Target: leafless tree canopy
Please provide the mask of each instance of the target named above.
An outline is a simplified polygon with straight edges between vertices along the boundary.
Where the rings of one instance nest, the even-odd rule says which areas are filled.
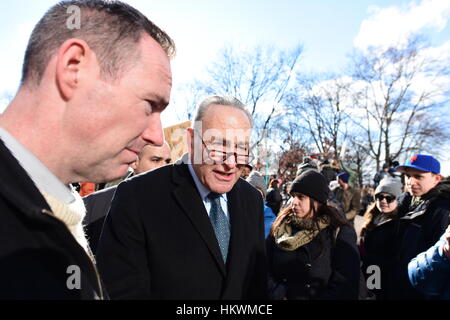
[[[216,94],[228,94],[236,97],[247,106],[255,121],[255,131],[260,133],[270,128],[272,120],[280,115],[280,106],[288,89],[295,70],[299,63],[302,52],[302,46],[298,46],[292,50],[278,50],[272,47],[258,47],[242,51],[236,49],[230,45],[226,45],[220,52],[217,61],[207,68],[208,77],[204,80],[196,80],[191,88],[196,92],[198,100],[204,96]],[[260,145],[262,135],[258,134],[255,145]]]
[[[448,76],[448,62],[443,64],[441,59],[432,59],[421,54],[425,48],[425,43],[423,39],[417,37],[409,39],[406,44],[389,48],[383,51],[372,50],[365,54],[360,53],[353,56],[352,63],[353,79],[359,82],[359,88],[355,88],[354,97],[355,104],[362,112],[353,117],[355,125],[360,127],[366,139],[371,158],[375,160],[378,171],[382,162],[398,159],[403,155],[425,150],[429,152],[439,153],[439,150],[433,148],[437,142],[449,137],[446,123],[438,120],[439,114],[443,111],[442,107],[449,101],[441,98],[449,95],[448,88],[439,85],[439,81],[444,76]]]
[[[346,163],[352,163],[352,167],[359,175],[358,180],[361,185],[375,169],[379,170],[382,163],[394,160],[401,162],[414,152],[427,152],[439,156],[444,142],[450,139],[450,118],[448,114],[449,94],[448,78],[450,74],[448,58],[436,56],[432,58],[424,53],[430,47],[423,38],[416,36],[403,43],[385,49],[375,48],[353,53],[346,71],[339,74],[304,74],[301,67],[302,45],[290,50],[284,50],[267,47],[257,47],[246,51],[238,50],[230,45],[221,50],[217,60],[207,68],[208,78],[201,80],[195,79],[185,88],[190,94],[187,110],[191,109],[207,94],[229,94],[235,96],[247,105],[255,121],[255,147],[266,147],[264,157],[278,160],[278,174],[289,179],[304,156],[312,153],[317,154],[323,159],[339,159]]]

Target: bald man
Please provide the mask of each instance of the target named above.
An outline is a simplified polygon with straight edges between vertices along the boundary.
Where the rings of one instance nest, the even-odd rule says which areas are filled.
[[[104,220],[110,208],[117,186],[118,185],[93,193],[83,198],[87,211],[85,219],[83,223],[86,227],[86,233],[89,239],[92,252],[96,253],[97,243],[100,236]],[[144,147],[139,155],[135,165],[134,175],[138,175],[171,163],[171,150],[166,141],[160,148],[152,145],[147,145]]]
[[[150,145],[145,146],[142,151],[139,155],[135,171],[135,175],[141,174],[160,167],[167,164],[171,164],[171,149],[166,141],[162,147],[157,147]]]

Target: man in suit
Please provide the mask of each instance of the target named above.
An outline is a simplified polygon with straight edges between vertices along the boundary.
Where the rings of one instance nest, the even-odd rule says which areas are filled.
[[[83,222],[92,252],[96,252],[98,242],[101,232],[104,220],[110,208],[117,186],[118,185],[101,190],[82,198],[86,208],[86,215]],[[158,168],[171,162],[170,147],[166,141],[161,147],[150,145],[146,145],[138,157],[131,176],[140,174]]]
[[[266,296],[266,268],[264,239],[263,204],[260,193],[249,184],[240,178],[242,168],[250,161],[249,142],[252,125],[252,118],[239,100],[226,96],[213,96],[204,100],[197,109],[194,125],[188,131],[189,151],[175,165],[166,166],[132,178],[120,184],[105,222],[97,253],[97,260],[109,293],[113,299],[260,299]]]

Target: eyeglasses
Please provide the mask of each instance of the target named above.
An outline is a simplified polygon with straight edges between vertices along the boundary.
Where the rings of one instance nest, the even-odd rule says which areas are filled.
[[[252,161],[254,157],[250,153],[246,154],[239,154],[235,152],[226,152],[221,150],[217,150],[208,148],[208,147],[200,135],[197,133],[204,146],[209,158],[216,164],[221,164],[225,162],[230,156],[234,156],[235,162],[238,164],[243,165],[248,164]]]
[[[376,200],[380,201],[381,202],[384,198],[389,203],[393,202],[396,198],[395,196],[384,196],[380,194],[379,194],[375,196]]]

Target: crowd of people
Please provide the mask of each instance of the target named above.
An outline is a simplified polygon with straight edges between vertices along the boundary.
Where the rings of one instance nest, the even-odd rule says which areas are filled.
[[[448,246],[448,230],[450,211],[450,181],[444,180],[440,173],[440,162],[431,155],[415,154],[402,165],[397,164],[394,168],[384,165],[382,172],[375,174],[374,184],[360,188],[349,185],[349,173],[339,168],[338,161],[334,161],[333,175],[330,175],[329,159],[322,162],[309,158],[299,165],[296,179],[292,182],[286,181],[281,188],[289,197],[277,197],[280,202],[274,206],[282,208],[271,226],[271,232],[267,239],[269,270],[269,281],[272,297],[284,299],[308,299],[333,297],[386,300],[411,299],[447,299],[450,282]],[[333,224],[322,223],[322,231],[318,219],[317,208],[326,208],[340,214],[341,225],[335,223],[334,233],[345,225],[352,227],[347,237],[346,252],[339,251],[335,243],[322,239],[326,229],[332,229]],[[370,280],[374,266],[378,272],[378,283],[368,288],[366,283],[360,283],[352,293],[347,286]],[[359,272],[352,270],[353,281],[345,271],[351,270],[352,257],[356,256],[363,278],[358,278]],[[338,272],[339,278],[344,280],[341,289],[333,280],[333,272]],[[335,253],[314,267],[314,257],[323,258],[330,254],[327,249]],[[323,247],[317,254],[311,246],[319,240]],[[325,281],[323,275],[314,274],[333,266]],[[311,234],[307,241],[302,240],[305,232]],[[343,261],[348,263],[344,268],[338,264]],[[297,189],[304,184],[300,195]],[[358,215],[358,228],[354,222]]]
[[[450,299],[450,183],[441,176],[439,160],[423,153],[411,156],[403,165],[387,166],[362,193],[354,182],[354,171],[335,158],[319,162],[309,157],[299,164],[296,178],[289,182],[265,176],[253,168],[250,147],[253,119],[241,101],[232,96],[214,95],[201,100],[188,131],[188,152],[179,159],[171,159],[169,148],[164,141],[160,116],[169,103],[172,84],[170,61],[175,52],[175,44],[167,34],[136,9],[120,1],[72,0],[54,5],[35,26],[26,51],[21,86],[0,120],[0,299],[53,300],[151,299],[174,300],[263,300]],[[69,5],[80,8],[82,20],[81,28],[65,28]],[[74,185],[85,181],[107,188],[82,198]],[[361,232],[357,227],[357,218],[362,220]]]

